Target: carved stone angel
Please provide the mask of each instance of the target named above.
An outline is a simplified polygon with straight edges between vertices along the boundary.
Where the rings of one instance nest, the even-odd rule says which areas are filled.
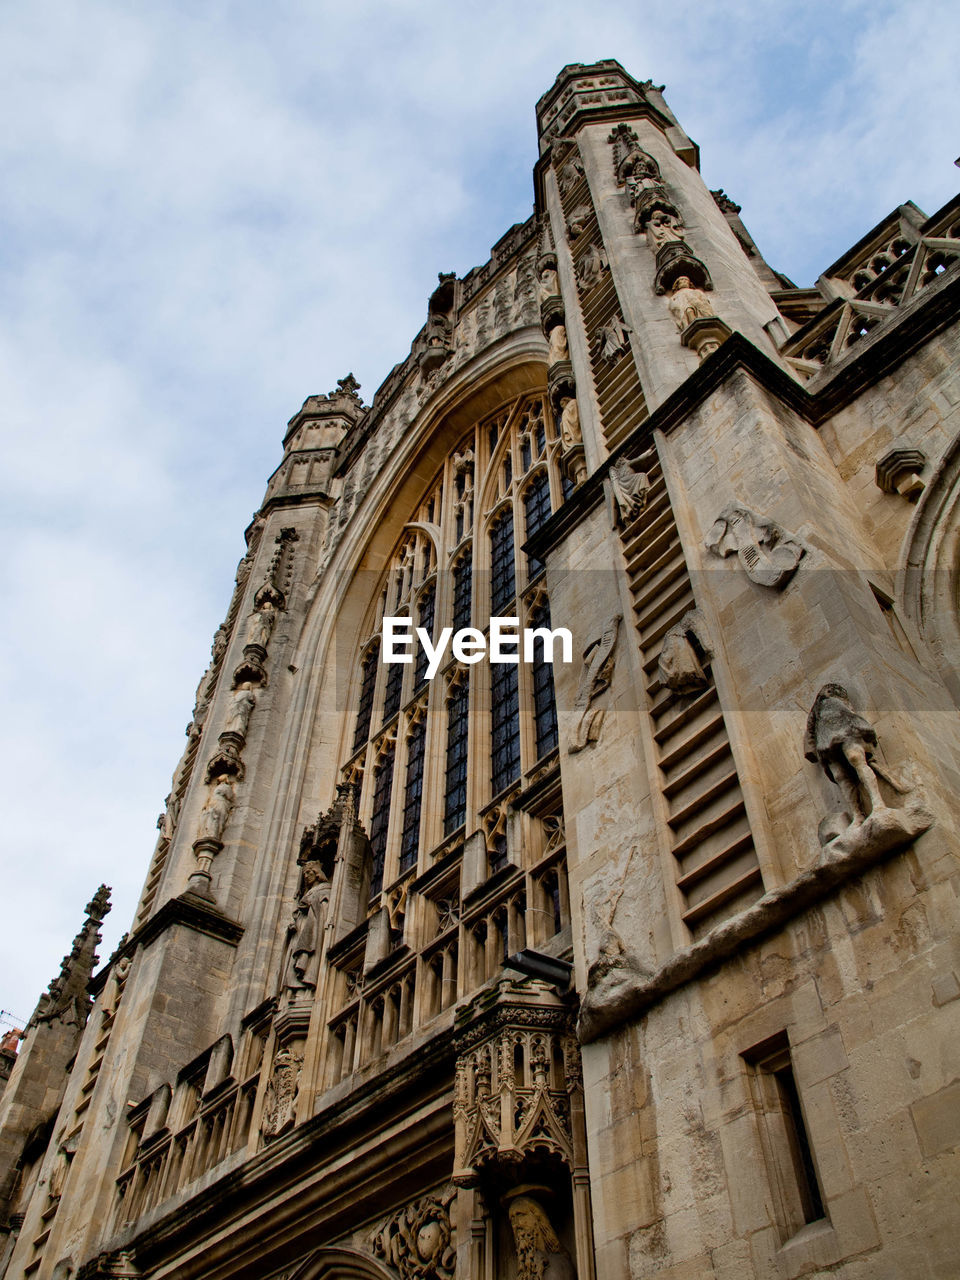
[[[720,513],[705,539],[705,548],[722,559],[735,553],[750,579],[760,585],[778,588],[784,586],[795,571],[805,551],[804,546],[774,521],[761,516],[738,504],[730,504]]]
[[[256,697],[249,682],[243,682],[234,693],[224,726],[223,732],[237,734],[241,737],[245,737],[251,716],[256,704]]]
[[[543,301],[559,295],[558,273],[554,264],[548,260],[540,268],[538,274],[538,289],[540,300]]]
[[[586,290],[591,288],[598,283],[607,264],[607,259],[605,254],[596,244],[591,242],[577,264],[576,271],[577,278],[582,288]]]
[[[565,196],[583,174],[584,170],[582,162],[577,156],[570,156],[561,167],[558,174],[558,185],[561,196]]]
[[[580,714],[568,751],[572,754],[581,751],[591,742],[598,741],[605,710],[591,706],[595,699],[609,687],[612,675],[620,618],[619,614],[608,622],[601,635],[589,644],[583,654],[583,667],[574,706]]]
[[[552,327],[548,336],[549,347],[548,360],[550,365],[570,359],[565,325],[557,324]]]
[[[627,349],[629,344],[627,336],[629,329],[619,317],[615,315],[612,319],[598,329],[595,336],[600,357],[609,362],[615,362]]]
[[[254,645],[266,649],[277,617],[276,607],[271,600],[267,599],[257,610],[250,615],[247,621],[246,645]]]
[[[619,520],[615,519],[614,523],[631,521],[638,516],[646,504],[648,494],[651,487],[647,474],[642,468],[644,464],[651,463],[657,460],[655,450],[649,449],[632,462],[621,456],[612,464],[609,474],[609,478]]]
[[[878,735],[872,725],[854,709],[847,690],[838,683],[827,683],[820,689],[808,716],[804,740],[805,759],[820,763],[829,779],[838,785],[852,813],[860,820],[877,810],[885,807],[876,778],[881,777],[899,794],[905,789],[874,758]]]
[[[221,778],[207,797],[199,817],[196,839],[220,841],[233,807],[235,797],[233,786],[228,778]]]

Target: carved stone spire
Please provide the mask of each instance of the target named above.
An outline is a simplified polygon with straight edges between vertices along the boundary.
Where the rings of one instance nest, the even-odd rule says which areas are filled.
[[[75,937],[71,950],[62,960],[60,974],[51,981],[28,1024],[27,1030],[37,1024],[58,1021],[81,1028],[85,1025],[91,1004],[88,986],[98,959],[96,949],[101,940],[100,927],[110,908],[110,888],[102,884],[85,909],[85,919],[80,931]]]

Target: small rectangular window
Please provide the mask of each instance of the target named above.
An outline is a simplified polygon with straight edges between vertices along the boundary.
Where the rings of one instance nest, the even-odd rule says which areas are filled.
[[[789,1043],[786,1032],[781,1032],[742,1055],[751,1069],[751,1087],[759,1121],[760,1137],[782,1240],[787,1240],[805,1225],[825,1218],[826,1214],[813,1151],[806,1127],[801,1100],[793,1069]]]

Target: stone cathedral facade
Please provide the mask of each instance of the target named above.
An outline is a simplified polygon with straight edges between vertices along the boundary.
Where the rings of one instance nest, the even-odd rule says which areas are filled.
[[[0,1273],[9,1280],[107,1276],[175,1280],[578,1280],[956,1276],[960,1123],[960,842],[960,599],[960,200],[931,215],[903,203],[805,289],[768,267],[730,198],[701,181],[698,152],[657,88],[611,62],[566,67],[539,104],[534,213],[462,279],[442,274],[410,351],[365,406],[350,375],[291,418],[203,678],[131,932],[97,973],[95,951],[109,896],[102,889],[18,1047],[6,1037],[0,1117]],[[386,662],[384,618],[469,636],[477,648]],[[491,616],[538,635],[516,664],[484,657]],[[571,633],[570,660],[552,643],[543,632]]]

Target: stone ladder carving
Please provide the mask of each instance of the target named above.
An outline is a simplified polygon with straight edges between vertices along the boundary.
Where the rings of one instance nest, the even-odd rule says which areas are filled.
[[[679,535],[659,463],[644,463],[651,490],[639,514],[621,530],[644,672],[645,692],[662,794],[667,806],[671,849],[677,864],[677,885],[684,898],[683,921],[696,931],[756,899],[763,893],[761,874],[722,712],[708,662],[705,666],[706,685],[687,694],[665,687],[658,669],[664,639],[696,605]]]
[[[614,449],[648,414],[635,363],[628,348],[619,359],[607,360],[600,353],[600,344],[594,340],[597,333],[616,319],[622,324],[623,319],[611,272],[604,268],[596,270],[593,264],[598,255],[603,256],[598,223],[585,177],[574,167],[570,172],[576,179],[566,183],[561,201],[565,220],[581,206],[590,211],[578,225],[583,230],[569,243],[577,277],[577,287],[585,329],[590,345],[591,371],[600,408],[604,435],[609,449]],[[575,147],[558,162],[561,174],[576,155]]]

